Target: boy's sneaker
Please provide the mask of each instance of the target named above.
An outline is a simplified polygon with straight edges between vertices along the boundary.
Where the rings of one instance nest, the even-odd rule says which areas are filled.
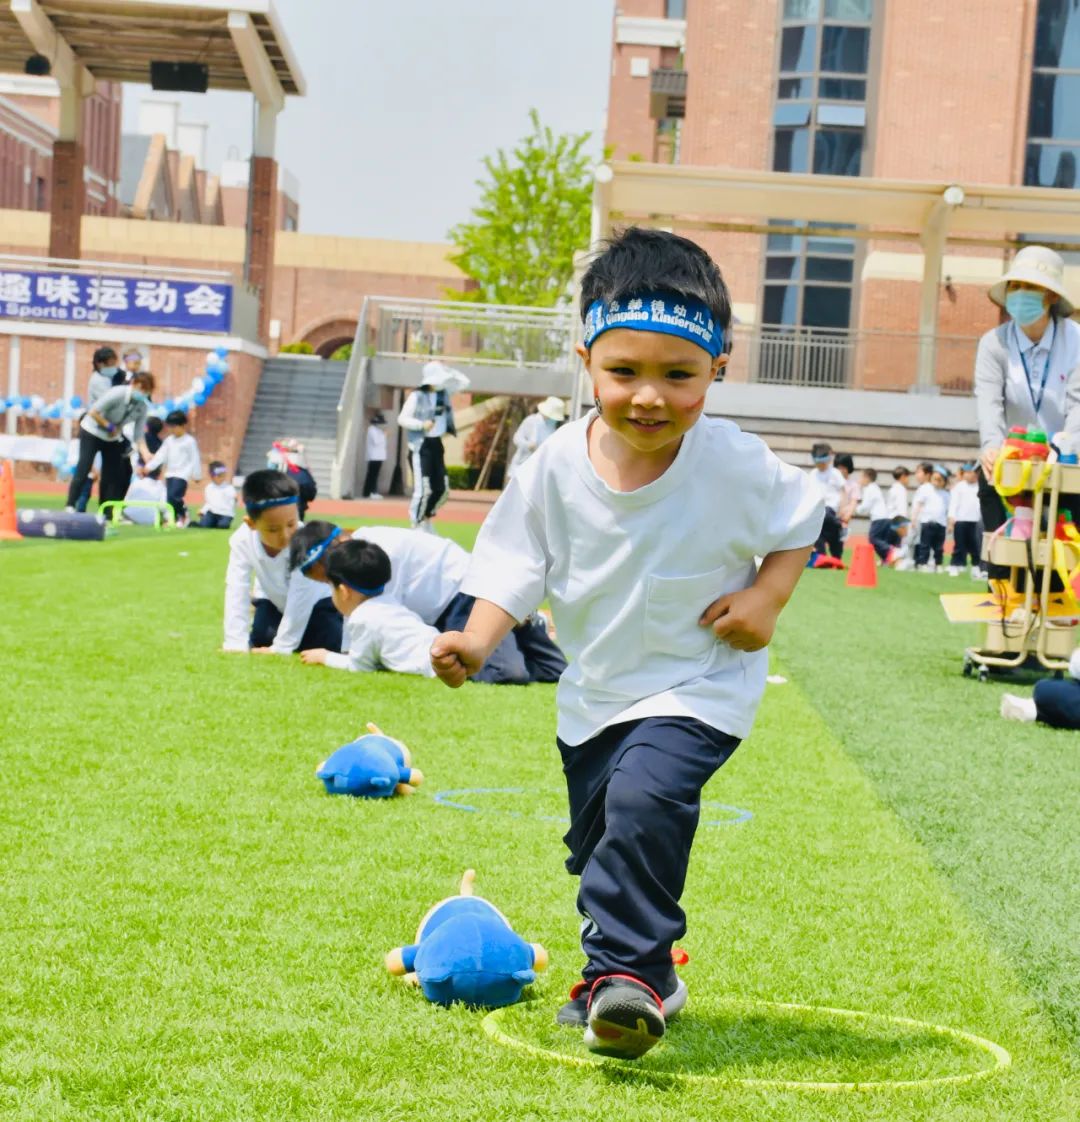
[[[570,991],[570,999],[559,1009],[555,1021],[559,1024],[584,1028],[588,1025],[589,984],[583,981],[576,984]],[[669,1021],[680,1013],[688,1001],[688,988],[681,978],[676,978],[676,987],[672,994],[663,999],[662,1006],[665,1021]]]
[[[971,579],[975,581],[985,581],[989,578],[987,572],[977,567],[972,567],[970,573]]]
[[[1024,722],[1033,722],[1037,720],[1037,710],[1033,700],[1006,693],[1002,697],[1000,705],[1000,714],[1002,718]]]
[[[959,567],[950,565],[947,570],[947,574],[951,577],[959,576],[961,571]]]
[[[588,1020],[584,1041],[589,1050],[599,1055],[625,1059],[638,1059],[659,1042],[665,1032],[665,1019],[660,998],[650,987],[629,975],[610,975],[598,979],[593,985],[589,999]]]

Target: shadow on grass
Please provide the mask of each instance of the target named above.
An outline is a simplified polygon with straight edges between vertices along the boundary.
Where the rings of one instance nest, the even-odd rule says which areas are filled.
[[[910,1024],[876,1015],[776,1006],[756,1007],[748,1001],[747,1007],[684,1015],[670,1024],[662,1043],[638,1062],[601,1061],[586,1050],[579,1031],[551,1024],[550,1009],[520,1006],[505,1011],[498,1024],[507,1039],[500,1042],[550,1055],[553,1060],[595,1066],[602,1077],[614,1082],[643,1081],[670,1090],[698,1080],[732,1083],[767,1081],[774,1084],[869,1084],[917,1082],[976,1075],[993,1066],[993,1061],[978,1044],[929,1025]]]

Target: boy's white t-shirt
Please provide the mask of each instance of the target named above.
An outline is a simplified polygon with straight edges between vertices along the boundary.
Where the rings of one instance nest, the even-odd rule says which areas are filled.
[[[920,486],[916,491],[913,502],[913,510],[919,506],[918,524],[932,522],[947,526],[949,501],[949,493],[944,490],[940,490],[928,481]]]
[[[330,596],[330,587],[307,578],[297,571],[289,573],[289,549],[285,549],[272,558],[266,552],[256,531],[243,522],[229,537],[230,555],[226,575],[223,649],[232,651],[247,650],[251,624],[251,598],[270,600],[283,616],[270,649],[275,653],[288,655],[297,649],[316,603]]]
[[[948,518],[958,522],[979,522],[981,517],[981,510],[978,497],[978,486],[960,479],[954,486],[950,494],[948,513]]]
[[[896,480],[890,487],[887,496],[887,516],[892,517],[908,517],[908,489],[900,480]]]
[[[768,651],[749,653],[734,650],[697,622],[702,612],[721,595],[751,586],[756,576],[755,556],[813,545],[820,534],[824,504],[807,474],[780,461],[761,440],[725,420],[703,417],[686,433],[674,462],[658,480],[633,492],[616,492],[600,479],[588,458],[587,433],[596,412],[557,430],[517,472],[482,526],[462,591],[496,604],[521,622],[547,597],[569,666],[558,685],[558,735],[566,744],[579,745],[610,724],[649,717],[674,716],[694,718],[740,739],[748,734],[765,684]]]
[[[235,514],[237,495],[235,486],[230,483],[222,484],[211,482],[206,485],[204,492],[204,502],[201,510],[232,519]]]
[[[365,601],[350,613],[344,628],[344,653],[330,653],[325,660],[327,666],[361,672],[383,670],[429,677],[435,677],[430,658],[430,648],[438,632],[386,592]]]
[[[146,465],[146,471],[152,471],[162,466],[165,478],[179,478],[189,481],[201,479],[201,458],[197,442],[189,432],[179,437],[171,435],[166,437],[157,452]]]
[[[451,540],[417,530],[382,526],[371,526],[358,529],[352,534],[353,540],[367,540],[377,545],[387,553],[391,564],[391,578],[386,587],[386,594],[417,614],[425,624],[434,624],[459,590],[469,568],[469,553]]]
[[[823,471],[813,467],[806,473],[826,506],[835,512],[839,510],[844,497],[846,482],[843,475],[837,468],[831,466]]]
[[[856,511],[867,516],[871,522],[889,519],[889,515],[885,499],[880,487],[875,481],[863,486],[861,493],[861,499]]]

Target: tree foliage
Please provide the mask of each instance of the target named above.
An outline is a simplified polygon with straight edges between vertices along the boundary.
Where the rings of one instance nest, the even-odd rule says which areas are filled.
[[[450,259],[477,285],[474,289],[449,294],[454,298],[472,302],[551,307],[564,298],[573,275],[573,256],[588,245],[591,195],[590,156],[584,151],[591,134],[557,134],[542,124],[536,109],[529,111],[532,130],[509,154],[502,149],[484,160],[487,176],[476,182],[482,193],[471,220],[455,226],[448,235],[457,251]]]

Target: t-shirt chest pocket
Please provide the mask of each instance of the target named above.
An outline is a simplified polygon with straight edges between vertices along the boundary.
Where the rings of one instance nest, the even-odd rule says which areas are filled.
[[[731,567],[723,567],[700,575],[685,577],[670,577],[652,576],[648,577],[644,630],[645,651],[697,659],[708,657],[715,653],[717,641],[711,629],[698,624],[699,617],[711,603],[726,593],[743,585],[739,573]]]

